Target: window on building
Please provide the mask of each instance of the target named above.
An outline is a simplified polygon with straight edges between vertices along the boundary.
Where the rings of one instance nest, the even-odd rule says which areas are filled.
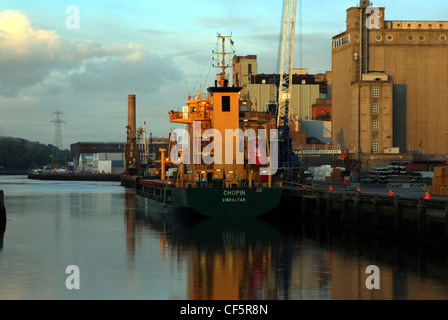
[[[379,97],[379,88],[377,87],[373,87],[371,93],[372,93],[372,97]]]
[[[379,153],[379,142],[375,141],[373,141],[372,144],[372,153]]]
[[[230,96],[222,96],[222,112],[230,112]]]
[[[248,64],[248,74],[252,74],[252,64]]]
[[[379,114],[379,105],[377,104],[372,104],[371,109],[371,113],[374,114]]]
[[[377,120],[373,120],[372,123],[372,131],[379,131],[379,121]]]

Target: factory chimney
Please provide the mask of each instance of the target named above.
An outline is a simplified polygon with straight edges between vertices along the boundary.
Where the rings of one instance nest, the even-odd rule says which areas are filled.
[[[131,144],[132,142],[136,143],[134,142],[136,141],[131,141],[136,138],[136,96],[129,93],[128,98],[128,134],[127,138],[128,140],[128,144]]]
[[[129,93],[128,98],[128,114],[127,137],[127,142],[125,148],[125,170],[126,174],[131,175],[140,175],[140,151],[137,145],[137,140],[136,117],[136,96]]]

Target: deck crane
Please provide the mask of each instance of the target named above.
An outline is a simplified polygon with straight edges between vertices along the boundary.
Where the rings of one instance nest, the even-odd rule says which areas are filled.
[[[279,168],[282,168],[287,180],[292,180],[297,182],[297,178],[303,171],[298,160],[298,156],[294,154],[292,147],[292,143],[290,135],[290,123],[291,115],[290,108],[291,102],[292,74],[294,55],[295,24],[296,16],[296,0],[285,0],[285,10],[283,26],[283,33],[280,78],[278,92],[277,124],[279,144]]]

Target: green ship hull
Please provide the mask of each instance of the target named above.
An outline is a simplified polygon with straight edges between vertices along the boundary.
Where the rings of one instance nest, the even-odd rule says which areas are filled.
[[[188,214],[197,213],[210,218],[254,218],[259,217],[272,211],[278,207],[282,193],[282,188],[266,188],[262,187],[244,188],[221,188],[217,187],[207,188],[177,188],[168,186],[166,187],[148,187],[137,184],[136,188],[136,192],[138,196],[146,200],[146,204],[152,206],[156,209],[172,213]]]

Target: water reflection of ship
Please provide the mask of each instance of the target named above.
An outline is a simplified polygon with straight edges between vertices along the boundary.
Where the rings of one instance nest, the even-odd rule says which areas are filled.
[[[188,271],[188,299],[211,300],[223,299],[227,300],[242,299],[267,299],[268,292],[278,290],[278,288],[269,290],[269,286],[275,286],[271,281],[272,260],[278,251],[278,245],[280,241],[280,232],[274,227],[258,219],[185,219],[183,215],[169,215],[153,210],[148,210],[146,206],[141,205],[136,212],[136,221],[145,223],[161,233],[161,247],[163,251],[168,250],[178,253],[185,253],[189,257],[187,265]]]
[[[419,246],[417,251],[413,244],[398,242],[391,242],[383,237],[375,237],[371,234],[341,233],[319,224],[290,223],[288,228],[269,224],[257,219],[248,219],[251,231],[247,233],[242,224],[237,223],[225,225],[223,221],[212,219],[195,221],[180,219],[174,216],[163,215],[153,210],[148,212],[142,207],[136,207],[136,194],[129,193],[126,201],[126,217],[128,232],[127,236],[129,255],[134,255],[135,239],[140,232],[159,232],[161,255],[165,257],[169,255],[186,267],[188,299],[207,300],[274,300],[331,299],[354,300],[427,299],[447,299],[448,292],[445,288],[446,278],[446,269],[448,258],[438,250],[431,251]],[[381,290],[369,290],[365,287],[366,267],[374,263],[381,267]]]
[[[154,228],[168,233],[172,240],[183,245],[187,244],[192,245],[215,245],[230,246],[236,248],[243,248],[253,243],[262,244],[267,243],[269,244],[277,242],[280,236],[278,230],[269,224],[255,218],[239,219],[229,219],[225,218],[205,219],[190,217],[186,218],[182,215],[178,214],[167,214],[164,212],[156,211],[146,206],[139,206],[137,213],[137,219],[146,219]]]

